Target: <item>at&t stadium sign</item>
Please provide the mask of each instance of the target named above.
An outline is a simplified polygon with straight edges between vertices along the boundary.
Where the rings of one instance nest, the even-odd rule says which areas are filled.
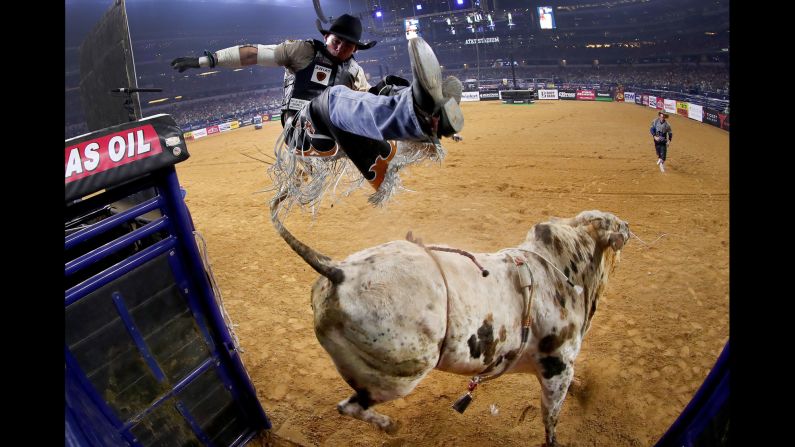
[[[474,44],[489,43],[499,43],[499,37],[487,37],[489,38],[466,39],[465,42],[466,45]]]

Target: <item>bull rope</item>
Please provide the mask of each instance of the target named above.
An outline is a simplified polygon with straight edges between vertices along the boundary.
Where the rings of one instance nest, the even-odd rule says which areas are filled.
[[[531,253],[537,256],[546,262],[558,272],[565,278],[567,284],[574,288],[575,292],[579,295],[584,291],[583,287],[579,285],[573,283],[570,278],[553,263],[542,255],[532,250],[526,249],[518,248],[516,249],[524,252]]]
[[[471,401],[473,392],[479,383],[495,379],[510,369],[522,356],[526,347],[529,337],[531,305],[535,282],[529,266],[523,257],[516,257],[506,254],[517,268],[517,274],[520,276],[523,302],[521,341],[517,355],[511,360],[506,360],[503,368],[498,372],[489,374],[485,373],[491,366],[487,367],[482,372],[472,377],[468,385],[468,391],[451,406],[459,413],[463,413]],[[434,246],[425,246],[419,238],[414,238],[410,230],[405,237],[408,241],[416,244],[424,249],[434,262],[442,277],[446,292],[447,306],[445,334],[440,347],[440,354],[434,369],[438,366],[441,361],[449,331],[450,303],[450,290],[446,275],[436,255],[431,251],[438,251],[454,253],[467,257],[478,267],[483,277],[487,277],[490,272],[480,265],[472,254],[466,251],[453,248]],[[523,277],[520,269],[523,265],[526,269],[528,277]]]
[[[444,270],[436,256],[430,251],[430,249],[423,244],[420,238],[414,238],[411,231],[409,231],[406,236],[407,240],[423,248],[434,262],[442,277],[446,293],[446,320],[445,333],[442,342],[439,347],[440,349],[440,354],[434,369],[438,366],[441,360],[448,335],[449,327],[450,303],[450,291],[447,279]],[[480,265],[476,261],[476,265]],[[474,257],[472,257],[472,258],[474,262]]]
[[[527,261],[524,257],[515,257],[507,253],[505,254],[514,264],[517,268],[517,274],[519,275],[521,291],[523,299],[522,326],[520,346],[516,356],[511,360],[506,360],[505,365],[501,370],[495,373],[488,374],[484,373],[491,367],[488,367],[482,372],[472,377],[469,382],[467,392],[458,399],[451,407],[462,415],[473,399],[472,393],[480,383],[498,378],[506,372],[522,357],[528,342],[531,322],[530,317],[532,300],[535,282]],[[526,269],[527,275],[523,275],[520,269],[523,265]]]

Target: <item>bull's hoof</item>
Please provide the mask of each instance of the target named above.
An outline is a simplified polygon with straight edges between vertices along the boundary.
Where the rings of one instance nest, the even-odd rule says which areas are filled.
[[[389,422],[383,427],[382,428],[387,434],[392,435],[396,434],[399,430],[401,426],[401,424],[399,421],[389,420]]]

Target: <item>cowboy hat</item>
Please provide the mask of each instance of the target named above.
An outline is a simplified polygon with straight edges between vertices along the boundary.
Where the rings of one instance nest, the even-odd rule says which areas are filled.
[[[373,47],[378,42],[372,41],[365,43],[360,41],[362,30],[362,26],[361,21],[357,18],[348,14],[344,14],[333,21],[329,29],[323,29],[320,20],[316,20],[316,25],[320,33],[324,35],[333,34],[356,45],[358,49],[365,50]]]

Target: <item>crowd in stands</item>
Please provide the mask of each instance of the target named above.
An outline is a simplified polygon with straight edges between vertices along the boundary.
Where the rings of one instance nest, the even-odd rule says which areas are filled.
[[[534,82],[552,82],[558,85],[568,84],[577,85],[600,85],[603,89],[621,85],[629,92],[634,88],[663,90],[728,100],[729,78],[728,68],[722,64],[713,66],[706,64],[695,65],[660,64],[655,66],[622,65],[606,66],[574,66],[564,67],[502,66],[445,70],[444,75],[454,75],[463,80],[475,78],[480,80],[480,87],[501,88],[513,88],[514,75],[517,81],[517,88],[527,88]],[[251,118],[256,114],[278,113],[282,102],[282,89],[277,87],[229,94],[221,94],[194,99],[172,100],[164,103],[149,106],[142,100],[142,112],[144,116],[165,113],[172,115],[179,126],[187,131],[237,119],[242,120]],[[66,139],[85,133],[87,129],[84,123],[66,124]],[[372,76],[369,83],[374,84],[380,79]]]
[[[170,114],[181,128],[186,131],[206,127],[210,125],[233,120],[241,120],[252,117],[256,114],[278,113],[282,103],[282,89],[268,89],[249,92],[217,96],[189,101],[179,101],[153,107],[143,107],[143,115],[151,115],[161,113]]]
[[[546,79],[556,84],[606,85],[654,89],[708,96],[722,96],[728,98],[730,83],[728,69],[723,66],[697,65],[675,65],[667,64],[656,66],[632,66],[628,65],[575,67],[544,67],[540,68],[519,66],[511,67],[492,67],[477,69],[470,68],[455,70],[447,70],[449,74],[455,75],[462,79],[474,78],[483,80],[508,79],[511,87],[514,75],[524,86],[528,82],[532,83],[532,79]]]

